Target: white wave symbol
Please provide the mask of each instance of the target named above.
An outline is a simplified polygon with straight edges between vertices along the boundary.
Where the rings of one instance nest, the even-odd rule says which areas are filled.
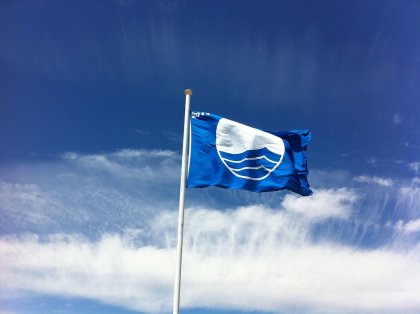
[[[282,156],[273,153],[264,147],[263,149],[246,151],[246,152],[238,154],[232,154],[220,151],[219,153],[222,160],[226,167],[233,173],[237,176],[242,178],[258,180],[262,179],[270,174],[279,163],[282,157]]]
[[[282,139],[271,134],[227,119],[221,119],[218,124],[216,132],[216,145],[219,156],[224,164],[230,171],[234,175],[241,178],[253,180],[261,180],[267,177],[278,167],[282,160],[284,155],[284,144]]]

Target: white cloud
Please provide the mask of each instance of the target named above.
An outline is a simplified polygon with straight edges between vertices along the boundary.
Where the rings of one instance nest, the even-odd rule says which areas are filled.
[[[363,183],[367,183],[372,184],[372,183],[377,184],[381,186],[390,186],[394,185],[394,181],[392,179],[388,178],[379,177],[375,176],[371,177],[370,176],[362,175],[363,176],[358,176],[354,178],[355,181]]]
[[[0,167],[0,207],[2,222],[0,229],[1,233],[26,231],[35,233],[76,232],[80,230],[90,235],[100,235],[105,230],[119,231],[123,228],[141,226],[146,215],[167,208],[176,208],[179,179],[180,160],[176,152],[165,150],[127,150],[127,149],[105,154],[87,154],[67,153],[63,158],[48,162],[6,165]]]
[[[401,220],[397,222],[396,226],[397,228],[405,233],[413,233],[420,232],[420,218],[418,219],[409,220],[409,221],[405,223],[402,221]]]
[[[38,185],[34,184],[9,183],[1,181],[0,180],[0,209],[4,218],[8,216],[12,219],[20,220],[35,225],[45,223],[53,223],[54,217],[56,216],[58,208],[58,204],[50,194],[42,190]],[[38,211],[41,207],[45,210]],[[8,221],[9,224],[12,221]]]
[[[287,210],[292,212],[301,214],[304,217],[312,219],[341,218],[347,218],[350,214],[352,205],[357,201],[357,195],[351,190],[344,188],[340,188],[338,189],[316,190],[312,196],[303,198],[295,195],[287,195],[283,200],[282,205]]]
[[[417,220],[411,220],[407,222],[404,226],[404,230],[407,232],[419,232],[420,230],[420,219],[415,219]]]
[[[177,180],[179,173],[173,170],[178,169],[178,153],[168,150],[140,150],[124,149],[112,153],[104,154],[78,154],[73,152],[69,152],[63,155],[63,158],[69,162],[75,162],[84,167],[90,169],[103,171],[118,177],[136,178],[144,180],[154,181],[163,180]]]
[[[188,210],[186,214],[184,257],[181,298],[183,307],[201,307],[241,309],[278,312],[290,309],[299,309],[306,313],[414,313],[420,311],[420,285],[420,252],[418,246],[406,251],[393,251],[385,249],[366,250],[347,247],[332,243],[314,244],[304,236],[309,225],[300,219],[300,215],[288,211],[272,210],[259,206],[249,206],[223,212],[203,208]],[[141,311],[152,312],[169,312],[172,304],[173,274],[175,267],[174,237],[177,214],[173,212],[163,212],[149,222],[154,233],[152,241],[145,245],[139,245],[135,238],[140,234],[132,231],[125,234],[105,234],[96,242],[77,235],[51,235],[48,240],[40,241],[36,236],[4,237],[0,239],[0,278],[4,288],[73,297],[84,297]],[[166,245],[161,240],[170,237]]]
[[[178,157],[178,155],[175,151],[167,150],[162,150],[156,149],[148,150],[140,149],[142,150],[127,149],[124,149],[117,151],[108,155],[113,156],[125,158],[134,158],[143,157],[152,158],[159,157],[174,158]]]
[[[0,274],[2,282],[6,283],[3,288],[28,290],[47,294],[88,298],[135,309],[150,311],[158,311],[166,307],[170,299],[171,272],[173,268],[171,264],[171,251],[152,247],[135,248],[129,241],[123,237],[115,235],[104,235],[100,241],[92,243],[83,238],[75,236],[55,236],[45,243],[41,242],[35,237],[1,239],[0,250],[2,258]]]
[[[398,189],[397,194],[397,207],[400,211],[404,211],[408,217],[418,217],[420,214],[420,188],[414,180],[413,180],[411,185],[405,186]]]
[[[30,184],[8,183],[0,181],[0,200],[3,205],[8,207],[13,206],[17,199],[21,201],[27,206],[39,207],[46,206],[48,201],[45,193],[35,184]]]

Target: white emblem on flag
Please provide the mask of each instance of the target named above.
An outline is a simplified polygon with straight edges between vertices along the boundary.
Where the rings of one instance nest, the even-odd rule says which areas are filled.
[[[274,135],[224,118],[219,120],[216,131],[216,145],[218,154],[223,163],[230,171],[234,175],[241,178],[253,180],[262,180],[266,178],[279,166],[283,159],[285,147],[282,139]]]

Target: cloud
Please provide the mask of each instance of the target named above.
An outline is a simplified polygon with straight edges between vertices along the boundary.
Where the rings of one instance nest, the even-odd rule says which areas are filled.
[[[178,182],[180,163],[180,156],[177,152],[169,150],[143,150],[123,149],[112,153],[96,154],[79,154],[71,152],[63,155],[64,161],[74,164],[70,167],[79,166],[92,174],[105,173],[111,174],[114,178],[125,179],[139,179],[139,183],[164,182]]]
[[[354,192],[345,188],[341,188],[339,189],[331,189],[314,191],[312,196],[304,198],[293,195],[287,195],[282,203],[285,209],[292,212],[301,214],[304,217],[312,219],[341,218],[345,219],[349,216],[352,205],[356,202],[357,196]]]
[[[409,169],[415,173],[415,174],[419,174],[420,172],[420,162],[413,162],[408,164]]]
[[[374,166],[378,163],[378,159],[373,157],[369,157],[367,160],[367,163]]]
[[[162,133],[164,137],[170,141],[177,142],[182,142],[182,136],[180,134],[166,130],[163,130]]]
[[[82,229],[87,236],[100,236],[105,230],[116,232],[124,228],[138,228],[143,224],[143,217],[164,208],[177,208],[177,197],[179,189],[180,158],[176,152],[165,150],[132,150],[126,149],[110,153],[98,154],[90,154],[68,153],[57,159],[49,162],[35,162],[0,166],[0,203],[1,217],[0,234],[25,231],[40,234],[63,232],[77,232]]]
[[[395,126],[396,126],[400,125],[402,121],[402,117],[401,117],[400,113],[395,113],[393,116],[392,121],[394,125]]]
[[[373,184],[377,184],[384,187],[391,186],[395,183],[394,182],[392,179],[374,176],[372,177],[364,175],[360,176],[358,176],[354,178],[355,181],[363,183]]]
[[[150,135],[151,133],[151,132],[144,130],[139,129],[135,129],[135,132],[140,135],[145,136]]]
[[[70,162],[74,162],[87,169],[106,172],[116,177],[136,178],[145,181],[177,180],[179,175],[175,170],[178,166],[179,155],[176,152],[168,150],[140,150],[124,149],[112,153],[104,154],[78,154],[73,152],[69,152],[63,155],[64,159]]]
[[[397,202],[396,206],[399,210],[404,212],[407,217],[411,219],[420,216],[420,186],[418,186],[418,182],[415,180],[413,180],[411,185],[401,186],[397,191]]]
[[[319,182],[325,182],[324,188],[317,188],[311,197],[302,197],[289,193],[255,193],[217,189],[188,189],[185,227],[182,296],[183,307],[302,313],[414,313],[420,310],[418,285],[420,270],[417,226],[420,212],[419,181],[416,177],[409,182],[393,181],[393,189],[375,182],[365,189],[339,188],[353,177],[347,172],[334,172],[334,180],[326,182],[323,178],[328,172],[318,171]],[[126,150],[96,154],[68,153],[54,161],[3,166],[0,170],[0,257],[0,296],[12,298],[19,293],[29,293],[86,298],[145,312],[170,312],[174,276],[180,157],[176,152],[164,150]]]
[[[404,141],[401,145],[403,146],[401,147],[408,148],[416,148],[420,147],[420,145],[416,143],[413,143],[409,141]]]
[[[249,310],[279,312],[289,309],[306,313],[414,313],[420,310],[419,292],[420,268],[418,246],[406,251],[394,251],[383,248],[366,250],[343,246],[332,242],[313,244],[305,235],[309,223],[299,219],[299,215],[286,211],[266,209],[260,205],[233,209],[224,212],[202,208],[190,208],[186,213],[184,259],[182,285],[182,308],[245,309]],[[4,289],[21,290],[72,297],[83,297],[140,311],[153,312],[169,312],[172,304],[173,274],[175,267],[175,236],[176,212],[162,212],[150,222],[150,229],[155,231],[153,238],[147,244],[139,245],[138,238],[142,234],[131,231],[121,234],[105,234],[95,242],[79,235],[52,234],[47,240],[42,241],[35,235],[1,237],[0,242],[1,265],[0,274]],[[161,241],[166,237],[170,238],[169,242]]]
[[[163,309],[163,305],[167,305],[170,299],[171,271],[171,251],[150,247],[135,248],[128,239],[122,236],[105,234],[98,242],[91,243],[84,238],[76,235],[59,235],[51,236],[48,242],[41,243],[36,236],[31,235],[20,239],[14,238],[1,239],[0,250],[3,255],[0,274],[2,282],[8,282],[2,288],[26,290],[54,295],[89,298],[129,308],[150,311],[158,311]]]
[[[52,223],[57,214],[57,203],[52,196],[44,191],[37,184],[30,184],[8,183],[0,181],[0,208],[2,213],[3,219],[17,219],[22,220],[29,224],[35,225],[39,224]],[[39,211],[38,208],[43,208],[43,211]],[[11,224],[10,220],[6,223]]]
[[[414,177],[412,180],[412,185],[420,185],[420,178],[418,177]]]
[[[405,223],[404,222],[400,220],[396,225],[397,228],[405,233],[413,233],[420,232],[420,218],[418,219],[411,220]]]

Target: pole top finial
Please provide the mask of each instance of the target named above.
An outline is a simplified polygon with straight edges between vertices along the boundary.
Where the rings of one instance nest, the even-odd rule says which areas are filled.
[[[187,89],[184,91],[184,95],[190,95],[191,97],[192,93],[192,90],[191,89]]]

